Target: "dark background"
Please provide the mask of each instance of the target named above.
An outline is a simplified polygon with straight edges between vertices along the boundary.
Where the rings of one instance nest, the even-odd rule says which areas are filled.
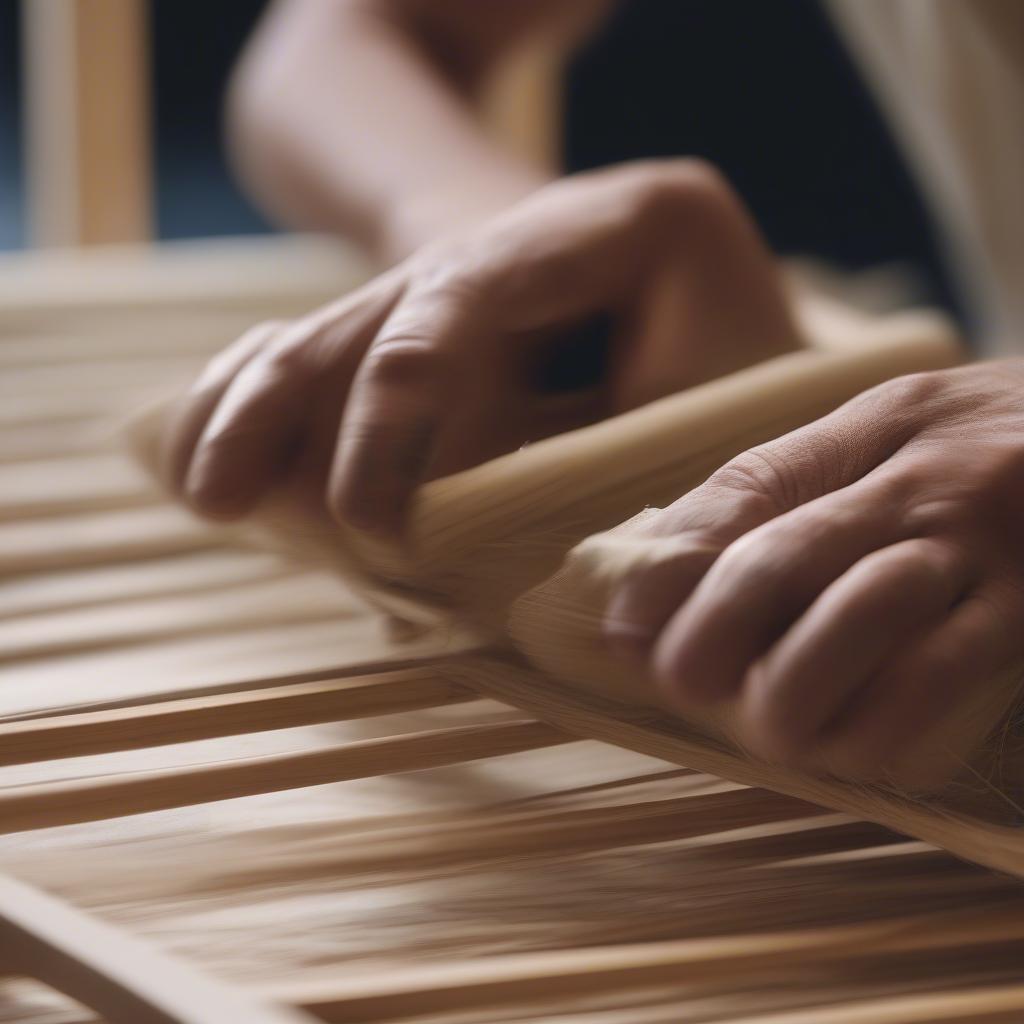
[[[784,253],[816,253],[852,269],[899,261],[917,272],[926,295],[949,306],[954,302],[926,213],[867,92],[815,0],[627,0],[612,21],[573,63],[567,80],[566,163],[573,170],[633,157],[698,153],[721,166],[752,208],[774,247]],[[230,66],[265,2],[260,0],[151,0],[157,168],[157,220],[161,238],[264,232],[268,227],[232,185],[220,143],[221,96]],[[18,112],[17,1],[0,0],[0,248],[23,245]]]

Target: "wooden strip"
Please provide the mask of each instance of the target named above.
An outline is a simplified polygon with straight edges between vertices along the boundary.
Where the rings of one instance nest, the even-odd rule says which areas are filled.
[[[540,722],[520,721],[499,724],[448,728],[302,751],[97,779],[0,789],[0,834],[119,817],[386,774],[417,771],[573,742],[575,738]]]
[[[260,237],[206,239],[158,246],[127,246],[53,250],[0,255],[0,312],[9,334],[15,330],[54,333],[55,326],[74,334],[105,317],[116,317],[119,323],[131,314],[151,323],[184,316],[193,324],[197,313],[238,314],[251,323],[261,318],[299,315],[360,285],[367,278],[367,262],[355,249],[336,238],[279,235]]]
[[[0,578],[26,573],[104,565],[194,551],[222,544],[226,533],[199,521],[182,510],[168,504],[115,513],[110,512],[54,517],[39,521],[0,524]]]
[[[998,1024],[1018,1024],[1024,1017],[1024,985],[999,985],[962,991],[939,991],[932,993],[896,996],[773,1013],[720,1019],[718,1024]]]
[[[43,397],[59,394],[133,395],[141,388],[160,388],[166,395],[188,384],[202,367],[204,360],[198,357],[166,357],[160,360],[126,360],[98,362],[49,364],[4,368],[0,381],[0,397],[27,396]],[[233,340],[229,335],[224,342]]]
[[[1017,909],[988,910],[939,914],[833,927],[589,948],[471,959],[460,963],[418,967],[314,986],[299,984],[275,991],[277,996],[304,1007],[326,1021],[350,1024],[434,1013],[476,1010],[486,1007],[515,1005],[539,1000],[731,978],[756,972],[767,973],[794,965],[860,960],[901,954],[1024,940],[1024,920]]]
[[[390,830],[385,834],[354,837],[342,847],[314,854],[304,851],[301,856],[302,878],[348,878],[360,874],[407,870],[424,872],[476,865],[496,860],[551,857],[673,841],[745,827],[779,824],[827,829],[841,816],[828,816],[794,799],[746,789],[584,809],[555,809],[530,813],[476,814],[451,822],[431,823],[429,830],[417,827]],[[233,884],[259,887],[286,882],[297,863],[283,858],[268,868],[258,865],[235,874]]]
[[[184,356],[198,362],[217,351],[213,340],[219,333],[223,342],[231,341],[231,330],[243,330],[251,318],[237,312],[221,314],[209,313],[194,317],[184,316],[162,324],[147,323],[151,331],[143,338],[133,328],[132,317],[117,318],[128,322],[112,332],[110,323],[85,321],[73,332],[0,339],[0,369],[9,370],[55,367],[83,369],[94,364],[102,364],[104,372],[111,376],[126,367],[132,370],[147,368],[156,376],[168,367],[175,368]]]
[[[37,659],[0,670],[7,685],[0,685],[0,719],[48,717],[56,713],[104,710],[114,706],[149,704],[166,700],[357,675],[409,667],[429,659],[457,657],[471,648],[479,649],[477,638],[456,633],[428,633],[406,640],[398,650],[383,623],[360,617],[339,618],[335,614],[321,621],[258,627],[154,641],[71,656]]]
[[[333,578],[321,573],[296,572],[228,590],[217,590],[202,594],[180,594],[20,618],[0,624],[0,664],[124,647],[178,637],[190,637],[332,620],[341,621],[369,617],[365,607]]]
[[[313,1019],[300,1011],[264,1005],[245,992],[218,983],[158,951],[40,891],[10,878],[0,878],[0,948],[5,966],[46,983],[98,1012],[110,1024],[271,1024],[299,1024]]]
[[[36,245],[68,246],[147,240],[151,233],[149,98],[146,35],[146,5],[140,0],[49,0],[45,3],[25,1],[22,6],[24,20],[26,113],[32,235]]]
[[[118,510],[156,504],[165,501],[148,478],[118,452],[23,462],[0,467],[0,522],[111,509]]]
[[[476,699],[476,695],[444,679],[438,672],[420,669],[340,680],[326,681],[166,702],[161,704],[0,724],[0,766],[145,748],[271,730],[371,717],[449,705]]]
[[[82,429],[82,424],[73,421],[67,422],[56,421],[24,426],[7,426],[0,430],[0,464],[7,465],[20,462],[29,462],[81,454],[95,454],[112,449],[112,440],[99,430]]]
[[[683,720],[660,714],[650,708],[634,707],[568,686],[508,659],[467,659],[452,670],[453,677],[492,697],[582,737],[603,741],[756,788],[766,788],[884,825],[987,867],[1019,876],[1024,875],[1024,835],[1018,828],[994,825],[873,787],[854,787],[823,777],[752,762],[739,753],[689,727]]]
[[[0,590],[0,620],[90,608],[94,609],[121,603],[187,594],[198,596],[214,591],[259,584],[295,574],[296,570],[272,554],[223,548],[117,565],[36,574],[7,581]]]
[[[449,665],[455,660],[449,652],[441,653],[431,650],[418,651],[412,650],[402,657],[353,658],[346,662],[337,660],[286,672],[252,672],[222,683],[196,686],[185,689],[169,689],[110,699],[52,705],[5,714],[0,722],[31,721],[55,717],[115,711],[119,709],[147,707],[171,701],[238,693],[309,683],[317,683],[412,669],[427,670],[436,665]]]
[[[59,423],[66,424],[77,424],[84,430],[94,429],[98,420],[116,415],[125,415],[145,398],[136,394],[134,401],[121,394],[86,391],[82,392],[16,395],[5,396],[0,406],[0,427],[7,429],[13,427],[46,426]]]

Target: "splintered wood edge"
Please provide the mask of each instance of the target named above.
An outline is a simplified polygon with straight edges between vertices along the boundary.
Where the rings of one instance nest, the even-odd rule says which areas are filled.
[[[171,700],[160,703],[0,723],[0,766],[5,766],[160,746],[257,732],[407,712],[475,700],[477,695],[428,668],[287,685],[270,688]]]
[[[540,721],[516,721],[505,723],[452,727],[361,741],[292,753],[274,754],[223,762],[153,770],[103,778],[39,784],[0,791],[0,834],[95,821],[362,778],[442,767],[572,742],[579,738]]]
[[[223,1024],[243,1021],[247,1024],[301,1024],[315,1019],[300,1011],[263,1004],[246,993],[221,984],[116,929],[16,879],[0,876],[0,947],[3,951],[2,967],[36,979],[92,1008],[111,1024]]]
[[[872,787],[860,787],[753,761],[697,733],[680,720],[572,689],[530,668],[507,659],[482,657],[468,658],[452,668],[453,678],[492,698],[509,704],[582,738],[596,739],[749,786],[770,790],[869,820],[943,849],[961,858],[1020,877],[1024,876],[1024,830],[992,825]]]

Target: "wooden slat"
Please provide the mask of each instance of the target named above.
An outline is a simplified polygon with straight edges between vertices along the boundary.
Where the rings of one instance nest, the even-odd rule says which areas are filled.
[[[152,705],[0,724],[0,766],[145,748],[236,735],[411,711],[476,699],[474,695],[444,679],[437,671],[419,669],[376,675],[177,700]]]
[[[43,520],[0,524],[0,578],[25,573],[94,566],[104,566],[138,559],[151,558],[212,548],[223,543],[223,534],[172,506],[160,505],[125,511],[114,511],[48,518]]]
[[[250,581],[239,587],[214,590],[204,594],[170,595],[24,617],[0,623],[0,667],[29,660],[104,650],[114,650],[158,640],[192,637],[297,624],[345,620],[366,615],[364,607],[327,574],[295,572],[260,581]]]
[[[32,238],[37,245],[63,246],[147,240],[152,234],[148,50],[146,4],[141,0],[27,0],[22,5],[24,23],[27,144]]]
[[[9,878],[0,878],[0,952],[2,966],[41,980],[100,1013],[111,1024],[301,1024],[312,1019],[299,1011],[262,1004],[242,991],[220,985],[208,977],[33,888]]]
[[[458,822],[434,824],[431,829],[392,830],[382,836],[354,837],[345,847],[302,856],[302,878],[336,878],[383,871],[429,871],[509,859],[546,858],[556,854],[579,853],[674,841],[731,830],[739,826],[762,828],[769,824],[783,824],[789,830],[802,827],[836,828],[840,816],[828,815],[788,798],[744,789],[638,802],[634,805],[476,814]],[[236,876],[243,884],[258,886],[285,884],[294,863],[284,858],[272,866],[256,865]]]
[[[105,778],[0,789],[0,834],[100,820],[387,774],[394,774],[456,764],[572,742],[574,738],[550,726],[529,720],[491,725],[456,727],[314,749]]]
[[[49,516],[61,516],[107,509],[118,510],[157,504],[165,500],[155,489],[150,480],[118,453],[104,453],[17,463],[12,465],[0,465],[0,523]]]
[[[275,992],[327,1021],[351,1024],[443,1012],[455,1013],[553,998],[683,984],[687,980],[725,979],[782,969],[791,965],[847,961],[950,948],[1024,940],[1024,920],[1017,909],[1000,913],[990,908],[983,912],[937,914],[842,926],[567,950],[478,959],[374,975],[332,986],[324,982],[318,990],[300,984]],[[1014,1000],[1023,996],[1015,989]]]
[[[861,1000],[780,1013],[747,1015],[719,1020],[718,1024],[1018,1024],[1024,1017],[1024,985],[995,985],[962,991],[944,991]]]
[[[214,549],[118,565],[91,567],[77,570],[44,572],[6,581],[0,589],[0,620],[87,608],[95,609],[117,603],[188,594],[201,600],[208,592],[243,585],[255,585],[295,573],[295,569],[269,554],[231,549]]]

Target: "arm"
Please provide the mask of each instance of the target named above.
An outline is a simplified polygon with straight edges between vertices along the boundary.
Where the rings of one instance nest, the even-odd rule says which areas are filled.
[[[604,0],[527,0],[514,4],[480,4],[474,0],[277,0],[255,34],[236,71],[228,100],[229,136],[236,164],[250,192],[273,216],[298,227],[349,233],[388,263],[400,259],[438,235],[498,211],[543,184],[551,172],[528,164],[488,138],[476,119],[474,104],[492,72],[515,48],[542,34],[565,41],[596,19]]]

